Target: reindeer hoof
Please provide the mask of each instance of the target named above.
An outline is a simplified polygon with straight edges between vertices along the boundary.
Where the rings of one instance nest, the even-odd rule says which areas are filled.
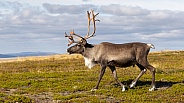
[[[132,84],[130,84],[130,88],[133,88],[136,84],[136,82],[132,82]]]
[[[157,89],[155,87],[151,87],[149,90],[149,91],[153,91]]]
[[[91,88],[91,92],[93,92],[97,90],[98,89],[93,88],[92,90]]]
[[[122,88],[122,91],[123,93],[126,89],[124,85]]]

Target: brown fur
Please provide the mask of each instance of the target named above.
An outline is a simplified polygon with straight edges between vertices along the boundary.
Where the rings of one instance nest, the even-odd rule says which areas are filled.
[[[108,66],[111,70],[115,79],[121,86],[123,88],[122,91],[125,91],[124,86],[117,78],[117,76],[115,66],[118,67],[125,67],[137,65],[140,68],[141,72],[138,77],[134,80],[130,86],[131,87],[133,87],[136,83],[139,78],[146,72],[146,69],[150,70],[152,74],[152,88],[149,90],[151,91],[155,89],[155,68],[149,64],[149,63],[147,60],[147,56],[149,52],[150,48],[154,48],[155,47],[151,44],[149,44],[137,42],[122,44],[115,44],[107,42],[104,42],[96,45],[88,44],[85,39],[85,41],[81,43],[79,43],[67,49],[67,51],[71,54],[75,53],[83,55],[86,58],[90,60],[87,62],[97,63],[101,65],[101,70],[97,84],[94,89],[97,89],[102,78],[105,72],[106,67]]]

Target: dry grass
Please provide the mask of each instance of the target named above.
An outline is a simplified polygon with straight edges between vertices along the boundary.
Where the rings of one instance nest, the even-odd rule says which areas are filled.
[[[71,59],[75,59],[73,58],[78,59],[82,58],[82,56],[78,54],[69,55],[67,54],[58,54],[56,55],[42,56],[32,56],[24,57],[10,58],[0,58],[0,63],[11,62],[21,62],[29,60],[29,61],[33,61],[48,60],[56,60]]]
[[[150,53],[148,57],[149,62],[156,67],[156,86],[158,90],[151,92],[148,91],[151,83],[151,75],[149,71],[144,74],[140,79],[134,89],[129,89],[125,92],[121,92],[121,88],[115,81],[112,77],[111,72],[108,68],[102,79],[101,83],[98,91],[92,92],[90,91],[96,84],[100,69],[99,65],[92,68],[94,69],[88,69],[84,65],[84,61],[81,55],[57,55],[36,57],[32,57],[18,58],[14,61],[2,62],[0,65],[0,102],[13,103],[17,102],[18,103],[74,103],[82,102],[103,103],[117,103],[121,102],[136,103],[173,103],[184,103],[184,95],[183,91],[184,85],[184,51],[172,51],[170,52],[164,52]],[[127,68],[117,68],[118,77],[120,81],[124,84],[128,86],[132,80],[136,78],[140,71],[137,67],[131,67]]]
[[[79,59],[83,58],[81,55],[77,54],[67,55],[69,54],[55,54],[57,55],[42,56],[30,56],[24,57],[10,58],[0,58],[0,63],[9,62],[16,62],[14,61],[20,62],[28,60],[30,61],[34,61],[47,60],[56,60],[71,59]],[[163,53],[163,55],[168,54],[179,54],[183,52],[184,52],[184,51],[179,51],[167,50],[163,50],[165,51],[150,52],[150,54],[158,54],[162,55]]]

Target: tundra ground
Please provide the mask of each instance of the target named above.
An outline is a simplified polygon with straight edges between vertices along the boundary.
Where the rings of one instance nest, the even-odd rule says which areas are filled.
[[[144,102],[177,102],[181,103],[184,102],[184,51],[171,51],[173,52],[168,52],[150,53],[148,59],[151,64],[156,67],[156,84],[157,90],[150,92],[147,90],[150,88],[151,80],[151,75],[149,71],[141,77],[134,89],[129,89],[125,92],[121,92],[120,86],[116,83],[111,74],[111,72],[108,68],[101,82],[98,90],[93,92],[90,91],[96,84],[100,69],[98,65],[90,69],[84,66],[84,61],[82,57],[78,55],[61,55],[45,57],[41,57],[21,58],[15,60],[3,62],[1,60],[0,67],[0,102],[4,102],[8,103],[10,102],[35,103],[39,102],[40,103],[52,103],[75,102],[100,102],[104,103],[107,102],[112,103],[117,102],[137,102],[135,103]],[[120,81],[128,86],[132,80],[136,78],[140,71],[137,67],[129,67],[127,68],[117,68],[118,77]]]

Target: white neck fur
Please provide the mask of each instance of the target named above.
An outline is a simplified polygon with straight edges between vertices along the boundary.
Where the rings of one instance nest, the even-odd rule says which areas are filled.
[[[91,59],[86,57],[84,57],[85,62],[85,66],[86,66],[90,69],[97,64]]]

